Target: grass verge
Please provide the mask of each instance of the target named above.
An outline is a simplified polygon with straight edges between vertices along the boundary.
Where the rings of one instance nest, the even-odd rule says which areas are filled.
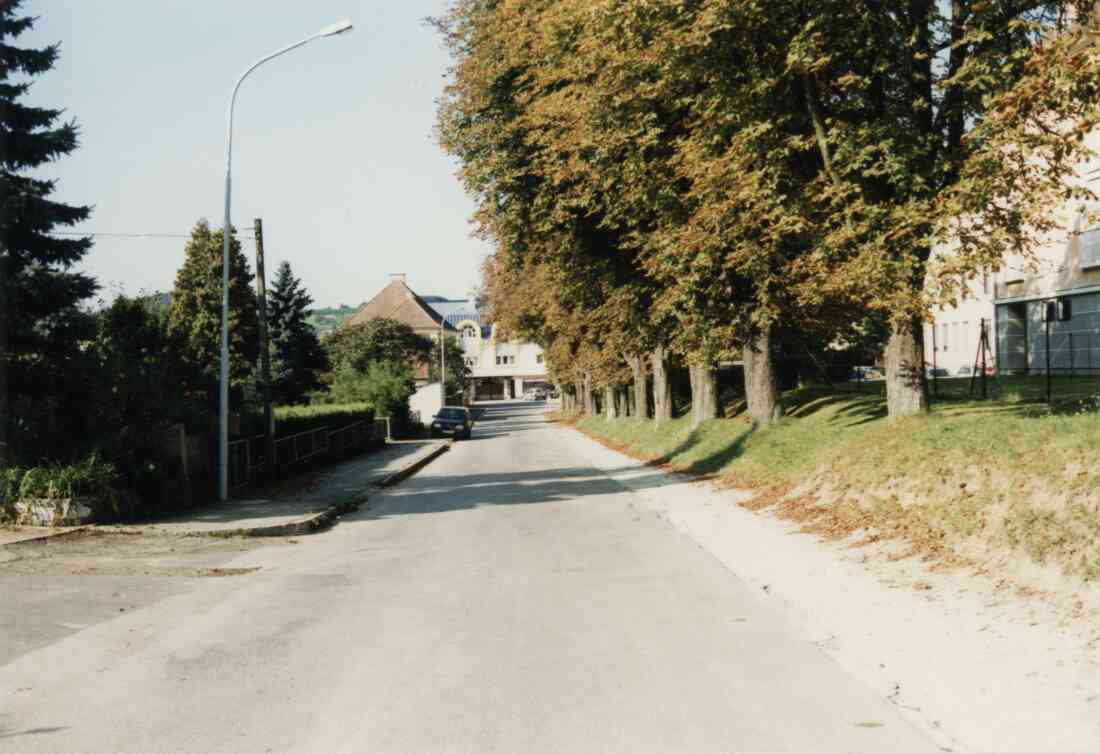
[[[746,507],[771,508],[810,531],[834,538],[854,536],[862,543],[891,537],[909,543],[909,552],[956,563],[978,563],[990,555],[1013,553],[1030,562],[1051,566],[1086,582],[1100,579],[1100,419],[1097,411],[1058,413],[1031,402],[942,402],[928,415],[888,423],[882,396],[810,388],[785,394],[788,416],[770,428],[755,432],[740,418],[709,421],[693,431],[686,416],[656,429],[651,421],[589,417],[578,421],[579,428],[610,446],[650,462],[717,479],[720,483],[756,489],[759,493]]]

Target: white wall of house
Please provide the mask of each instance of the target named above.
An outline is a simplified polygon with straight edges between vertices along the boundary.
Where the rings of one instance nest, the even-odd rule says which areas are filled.
[[[994,275],[987,273],[971,281],[966,290],[966,296],[954,306],[938,308],[934,313],[934,321],[925,325],[924,332],[926,363],[927,368],[943,369],[951,376],[969,375],[977,360],[982,319],[986,322],[987,339],[990,350],[986,356],[987,366],[995,366],[996,362],[994,350],[996,346],[993,297],[996,283]]]
[[[409,411],[418,412],[422,423],[428,422],[433,415],[437,414],[443,404],[443,387],[441,382],[434,382],[420,387],[409,399]]]
[[[982,317],[991,323],[988,332],[993,364],[1004,370],[1044,368],[1046,360],[1046,340],[1040,302],[1053,298],[1070,298],[1073,315],[1071,321],[1052,324],[1052,366],[1063,369],[1094,365],[1100,368],[1100,223],[1093,218],[1100,213],[1100,202],[1071,202],[1050,210],[1058,229],[1048,234],[1029,259],[1008,254],[1001,269],[970,282],[967,296],[955,306],[936,310],[933,323],[925,326],[925,350],[928,366],[932,366],[934,352],[936,365],[954,375],[974,365]],[[1100,195],[1100,157],[1079,167],[1074,182]],[[1085,137],[1092,150],[1100,151],[1100,129]],[[936,342],[933,350],[933,327]]]
[[[494,377],[520,379],[516,384],[517,388],[521,387],[523,380],[546,379],[546,366],[543,351],[537,344],[514,341],[501,341],[496,338],[496,327],[492,328],[489,337],[482,337],[482,329],[474,322],[460,322],[457,327],[459,331],[461,344],[474,378],[483,378]],[[518,389],[517,395],[522,393],[522,389]]]

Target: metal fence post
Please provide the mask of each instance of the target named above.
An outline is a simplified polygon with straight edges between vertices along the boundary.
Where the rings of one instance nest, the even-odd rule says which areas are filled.
[[[1048,405],[1051,401],[1051,364],[1050,341],[1050,324],[1049,311],[1043,310],[1046,316],[1045,327],[1046,385],[1046,398]],[[1046,307],[1045,301],[1043,306]]]

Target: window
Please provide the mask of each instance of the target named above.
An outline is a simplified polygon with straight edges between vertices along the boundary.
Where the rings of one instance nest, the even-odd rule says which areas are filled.
[[[475,357],[466,356],[464,359],[466,366],[472,368],[476,367],[477,361]]]
[[[1082,269],[1096,267],[1100,267],[1100,227],[1096,227],[1083,232],[1079,238],[1079,265]]]
[[[496,358],[496,362],[497,366],[511,365],[515,363],[515,356],[499,356],[499,354]]]
[[[945,352],[949,351],[949,327],[946,323],[941,326],[941,341],[940,345],[941,349]]]
[[[539,364],[543,364],[544,362],[544,355],[540,353],[541,354],[537,354],[536,359],[536,363]]]
[[[464,338],[477,338],[477,332],[476,328],[472,325],[467,325],[463,327],[461,335]]]

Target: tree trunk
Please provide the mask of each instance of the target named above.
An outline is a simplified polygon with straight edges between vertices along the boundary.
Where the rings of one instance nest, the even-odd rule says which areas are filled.
[[[592,387],[591,373],[585,372],[583,376],[583,386],[584,410],[587,415],[592,416],[596,414],[595,402]]]
[[[717,397],[717,370],[713,364],[689,364],[689,372],[691,381],[692,401],[692,427],[695,428],[705,421],[717,418],[718,414]]]
[[[616,393],[615,387],[609,385],[605,387],[605,412],[608,422],[617,418]]]
[[[885,351],[886,371],[886,385],[888,416],[892,419],[926,412],[929,406],[924,366],[923,339],[923,326],[919,320],[914,320],[893,325]]]
[[[747,409],[754,428],[770,424],[782,416],[782,408],[770,345],[771,330],[767,328],[755,337],[748,340],[743,349],[743,361]]]
[[[653,393],[654,419],[657,426],[672,419],[672,403],[671,386],[668,374],[668,360],[667,349],[663,346],[658,346],[651,354],[651,362],[653,377]]]
[[[630,413],[636,418],[646,419],[648,415],[647,386],[644,371],[644,363],[641,355],[626,355],[625,359],[632,372],[634,401],[633,409]]]

